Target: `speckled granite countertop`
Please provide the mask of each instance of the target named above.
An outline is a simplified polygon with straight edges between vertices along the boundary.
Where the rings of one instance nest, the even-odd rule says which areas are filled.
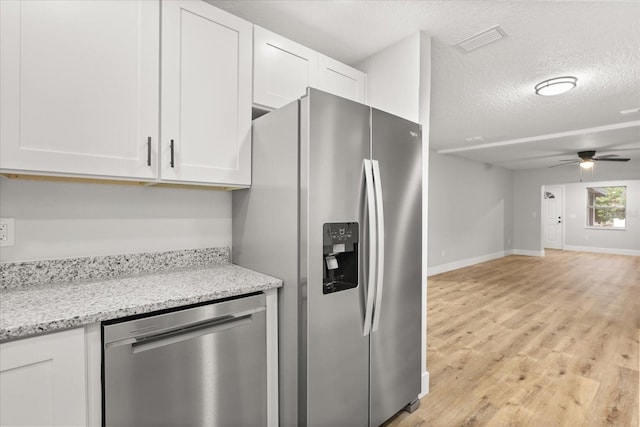
[[[0,342],[36,334],[149,312],[271,289],[282,286],[281,280],[226,262],[212,265],[184,268],[179,270],[117,278],[81,280],[62,283],[44,283],[4,289],[0,289]]]

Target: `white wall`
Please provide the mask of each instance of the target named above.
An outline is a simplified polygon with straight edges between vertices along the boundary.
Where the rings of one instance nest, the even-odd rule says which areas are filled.
[[[433,150],[430,154],[429,177],[429,209],[428,220],[429,228],[428,261],[429,275],[435,274],[503,256],[511,251],[513,225],[512,220],[513,200],[512,171],[502,168],[451,156],[438,154]]]
[[[116,185],[18,180],[12,180],[2,177],[0,181],[0,217],[15,218],[15,247],[0,247],[0,261],[5,262],[106,255],[226,246],[231,246],[231,192],[191,189],[160,188]]]
[[[621,180],[623,181],[584,182],[565,185],[565,192],[564,249],[569,250],[578,250],[611,253],[630,254],[640,255],[640,180]],[[625,230],[586,228],[587,216],[587,187],[594,186],[626,186],[627,202]]]
[[[419,110],[418,112],[419,122],[422,126],[422,161],[423,173],[422,204],[423,220],[422,235],[423,243],[422,247],[423,259],[422,274],[425,279],[423,282],[422,295],[423,306],[422,327],[422,384],[421,397],[429,393],[429,373],[427,369],[427,318],[426,314],[428,293],[427,279],[428,223],[428,187],[429,181],[430,113],[431,75],[431,38],[420,31],[420,72],[419,95]]]
[[[541,238],[541,189],[543,185],[567,184],[585,182],[597,182],[623,180],[635,180],[640,179],[640,160],[632,160],[628,162],[597,162],[592,172],[581,172],[580,168],[571,166],[514,171],[514,190],[513,207],[514,217],[513,221],[514,227],[514,233],[513,248],[516,253],[539,254],[543,253]]]
[[[421,41],[423,37],[422,33],[418,32],[388,47],[355,65],[355,68],[367,73],[367,103],[376,108],[405,118],[418,123],[420,119],[420,103],[421,55]],[[430,82],[430,41],[429,39],[428,76]]]

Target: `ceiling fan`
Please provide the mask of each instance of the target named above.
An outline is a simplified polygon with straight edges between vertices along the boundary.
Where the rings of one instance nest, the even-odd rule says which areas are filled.
[[[606,155],[597,157],[595,157],[596,151],[581,151],[577,153],[579,159],[559,160],[559,161],[564,163],[553,165],[548,167],[555,167],[568,165],[573,164],[579,164],[581,168],[586,169],[591,169],[593,166],[595,161],[607,161],[626,162],[630,160],[630,158],[622,158],[615,154]]]

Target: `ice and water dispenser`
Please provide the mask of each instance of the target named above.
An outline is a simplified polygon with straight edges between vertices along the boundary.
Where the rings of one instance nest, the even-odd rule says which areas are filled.
[[[328,294],[354,288],[358,286],[358,256],[359,226],[357,222],[348,222],[344,223],[325,223],[323,226],[323,294]]]

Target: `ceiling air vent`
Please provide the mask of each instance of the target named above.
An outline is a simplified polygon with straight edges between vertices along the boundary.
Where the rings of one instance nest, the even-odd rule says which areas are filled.
[[[467,38],[458,42],[453,45],[454,46],[466,53],[477,49],[488,44],[503,38],[506,37],[506,33],[497,25],[492,27]]]

